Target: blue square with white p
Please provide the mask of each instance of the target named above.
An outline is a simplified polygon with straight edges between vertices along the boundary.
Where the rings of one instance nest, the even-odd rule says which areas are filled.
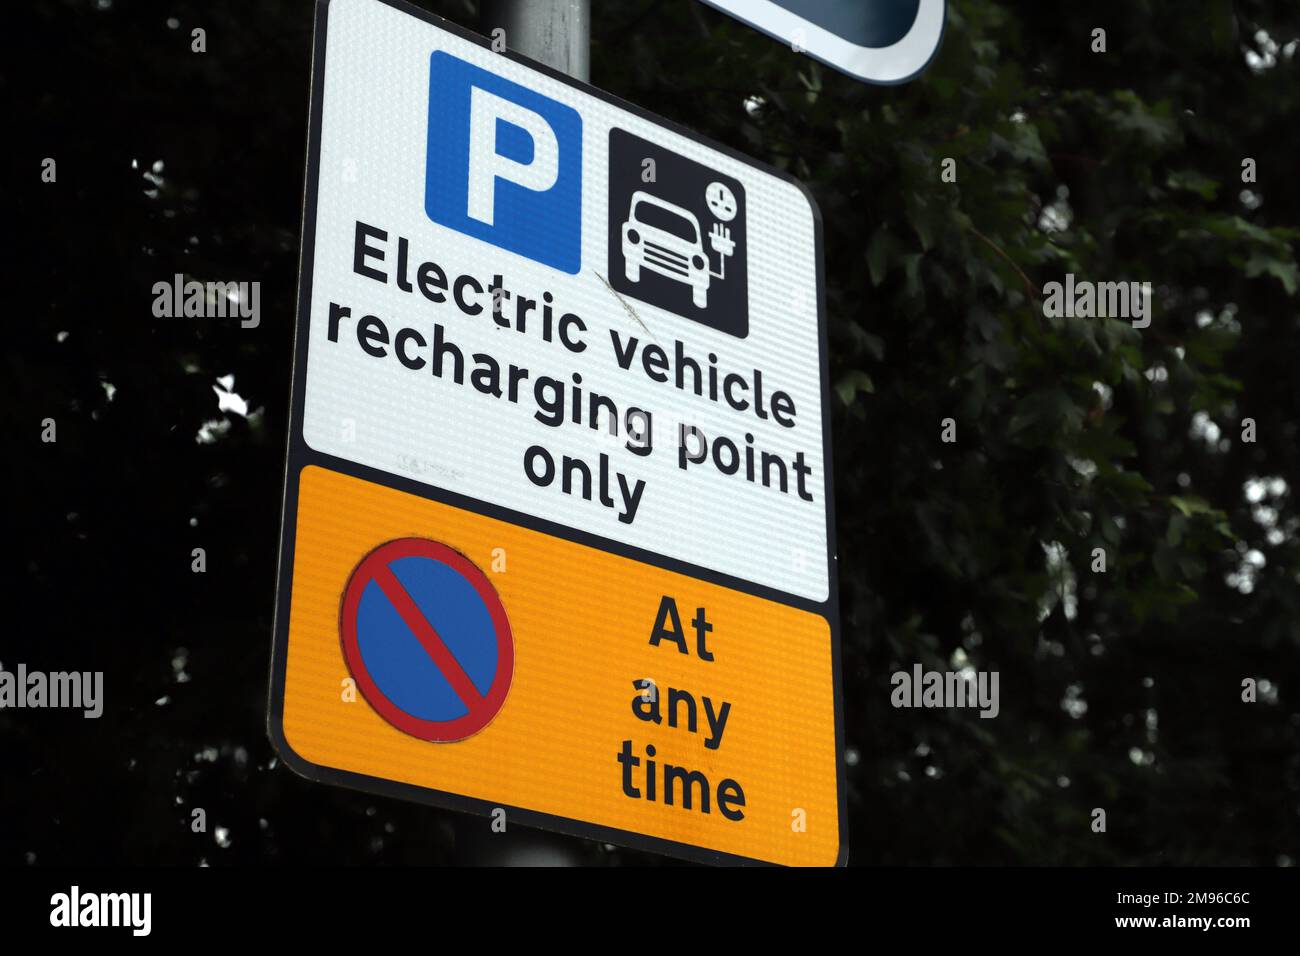
[[[575,109],[440,50],[431,55],[425,201],[426,214],[435,222],[573,275],[581,270],[582,194],[582,120]]]

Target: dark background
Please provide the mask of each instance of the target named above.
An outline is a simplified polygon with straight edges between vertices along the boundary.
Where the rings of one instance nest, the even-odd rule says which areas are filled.
[[[793,173],[810,184],[825,215],[844,642],[851,860],[856,863],[1293,864],[1300,855],[1300,516],[1297,512],[1297,126],[1299,6],[1285,0],[1137,0],[1081,4],[952,0],[943,51],[923,78],[899,88],[868,87],[826,69],[692,0],[597,2],[593,83]],[[311,784],[276,764],[264,727],[305,150],[312,6],[308,1],[28,0],[7,6],[0,83],[9,116],[3,374],[7,493],[1,662],[40,670],[105,670],[106,714],[97,722],[59,711],[0,711],[0,864],[561,861],[591,864],[657,862],[656,858],[519,829],[493,837],[485,820]],[[944,670],[963,663],[1001,673],[1001,715],[892,709],[889,674],[916,662]],[[1043,318],[1038,289],[1068,272],[1097,281],[1152,281],[1156,317],[1144,332],[1117,321]],[[200,280],[260,280],[262,324],[152,317],[152,286],[178,272]],[[248,411],[218,410],[218,378],[229,374]],[[422,6],[473,26],[473,3],[444,0]],[[1241,702],[1242,679],[1259,680],[1259,702]],[[1257,160],[1258,184],[1241,183],[1242,158]],[[42,158],[57,159],[57,183],[40,182]],[[190,572],[192,548],[207,549],[207,573]],[[190,52],[192,28],[206,29],[207,53]],[[957,160],[958,183],[940,181],[942,159]],[[1093,28],[1107,29],[1107,53],[1091,53]],[[1089,570],[1095,547],[1107,548],[1107,573]],[[40,442],[44,418],[56,419],[58,443]],[[207,833],[190,832],[194,807],[206,809]],[[955,419],[958,442],[940,442],[942,419]],[[1107,809],[1107,832],[1091,832],[1094,807]],[[1256,421],[1257,442],[1240,440],[1246,417]]]
[[[613,129],[610,136],[608,267],[606,277],[613,288],[622,294],[741,338],[748,336],[747,199],[741,182],[621,129]],[[691,286],[643,267],[638,283],[627,281],[622,246],[622,227],[630,212],[632,197],[640,190],[692,212],[696,216],[703,250],[711,274],[723,270],[726,279],[710,278],[706,308],[694,307]],[[710,232],[717,220],[708,209],[705,196],[709,183],[723,182],[736,198],[737,211],[733,219],[725,224],[734,243],[733,255],[725,259],[710,246]],[[642,161],[648,157],[655,161],[656,182],[647,185],[642,178]]]

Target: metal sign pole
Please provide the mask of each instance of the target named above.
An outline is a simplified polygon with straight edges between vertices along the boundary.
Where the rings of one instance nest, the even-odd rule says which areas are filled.
[[[481,0],[480,31],[490,39],[497,28],[504,30],[504,40],[507,47],[563,72],[580,81],[590,82],[590,0]]]

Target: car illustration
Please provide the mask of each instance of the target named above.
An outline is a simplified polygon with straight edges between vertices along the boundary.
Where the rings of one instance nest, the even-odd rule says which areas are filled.
[[[693,304],[698,308],[706,308],[711,272],[710,262],[703,243],[698,218],[690,211],[641,190],[632,195],[627,221],[622,224],[622,249],[625,276],[628,282],[638,283],[643,267],[691,287]]]

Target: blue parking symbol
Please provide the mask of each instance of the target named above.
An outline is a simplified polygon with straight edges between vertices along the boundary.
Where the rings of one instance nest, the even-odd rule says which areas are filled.
[[[426,213],[432,221],[573,275],[581,270],[582,192],[582,120],[575,109],[440,50],[431,55],[425,201]]]

